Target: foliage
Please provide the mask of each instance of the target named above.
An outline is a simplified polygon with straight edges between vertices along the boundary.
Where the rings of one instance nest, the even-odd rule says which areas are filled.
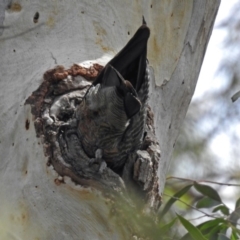
[[[183,181],[189,181],[182,188],[170,196],[166,190],[163,195],[164,199],[169,198],[166,202],[160,209],[159,213],[155,215],[150,211],[140,210],[143,203],[137,195],[133,198],[132,204],[125,200],[124,196],[120,196],[113,201],[113,213],[109,218],[113,220],[115,217],[121,226],[127,226],[133,234],[133,239],[156,240],[226,240],[224,239],[235,240],[240,239],[240,198],[237,199],[233,210],[228,207],[224,202],[218,192],[213,186],[218,185],[225,185],[233,187],[240,187],[240,185],[235,184],[204,181],[198,182],[193,180],[174,177],[167,177],[168,181],[172,180]],[[197,217],[194,213],[194,219],[188,216],[189,211],[183,211],[178,207],[175,206],[180,203],[183,204],[197,213],[201,213],[201,217]],[[196,192],[198,194],[198,198],[193,198],[192,192]],[[172,211],[175,207],[176,211]]]
[[[160,213],[160,219],[163,219],[164,216],[168,214],[171,207],[178,201],[187,205],[193,209],[203,214],[204,215],[200,217],[208,217],[208,220],[194,226],[192,222],[195,219],[188,220],[180,214],[174,213],[178,220],[174,217],[166,231],[167,235],[159,237],[158,239],[176,239],[176,234],[175,235],[171,234],[179,228],[179,222],[187,231],[187,233],[177,239],[186,240],[223,240],[227,239],[231,240],[240,239],[240,230],[238,221],[240,218],[240,198],[236,201],[234,210],[232,210],[224,203],[216,190],[212,186],[204,184],[188,179],[188,180],[193,182],[190,184],[185,186],[173,195],[166,203]],[[190,205],[182,200],[184,196],[188,194],[191,191],[195,191],[201,196]],[[224,185],[224,183],[211,182],[214,184]],[[240,185],[232,185],[240,187]],[[178,179],[181,180],[187,180],[185,179]],[[231,186],[231,184],[227,184]]]

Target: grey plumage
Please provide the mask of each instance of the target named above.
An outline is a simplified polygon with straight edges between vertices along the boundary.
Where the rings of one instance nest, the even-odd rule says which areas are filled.
[[[89,157],[94,157],[97,150],[101,149],[103,158],[112,169],[118,169],[123,166],[128,154],[140,148],[143,137],[146,114],[146,105],[148,96],[149,80],[149,76],[148,65],[146,57],[147,49],[147,43],[150,33],[149,29],[143,21],[143,24],[132,38],[127,44],[106,66],[99,75],[87,92],[77,110],[78,126],[78,133],[83,149]]]

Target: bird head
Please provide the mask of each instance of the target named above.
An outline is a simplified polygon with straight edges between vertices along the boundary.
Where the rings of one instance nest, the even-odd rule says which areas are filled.
[[[130,81],[124,79],[122,76],[112,65],[108,64],[105,68],[101,87],[102,89],[114,87],[116,91],[117,96],[122,99],[124,108],[126,114],[129,119],[135,115],[139,111],[141,107],[141,103],[139,99],[136,91],[132,85]]]

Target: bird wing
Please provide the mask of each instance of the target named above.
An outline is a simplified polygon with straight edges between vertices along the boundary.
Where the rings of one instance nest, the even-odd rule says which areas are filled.
[[[129,80],[133,86],[136,90],[138,92],[141,86],[144,79],[146,68],[147,43],[150,34],[150,30],[144,21],[142,25],[133,36],[122,50],[111,60],[109,62],[96,79],[93,83],[93,85],[100,83],[102,83],[104,75],[105,69],[110,65],[114,67],[123,77],[125,79]]]

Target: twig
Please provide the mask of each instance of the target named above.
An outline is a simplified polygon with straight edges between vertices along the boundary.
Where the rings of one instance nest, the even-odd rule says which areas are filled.
[[[240,184],[223,183],[213,181],[205,180],[197,180],[185,178],[178,177],[172,176],[170,176],[166,178],[167,180],[172,179],[176,179],[185,181],[196,182],[198,183],[203,182],[215,184],[225,186],[233,186],[240,187]]]
[[[166,196],[167,196],[180,202],[193,209],[204,214],[205,216],[217,219],[219,217],[216,217],[205,212],[187,203],[183,201],[176,197],[174,197],[165,193],[162,194]]]
[[[189,222],[196,220],[206,217],[207,217],[209,216],[204,215],[194,218],[188,219],[188,221],[191,221]],[[212,214],[212,216],[213,216],[213,215]],[[218,218],[218,217],[217,216],[217,218]]]

